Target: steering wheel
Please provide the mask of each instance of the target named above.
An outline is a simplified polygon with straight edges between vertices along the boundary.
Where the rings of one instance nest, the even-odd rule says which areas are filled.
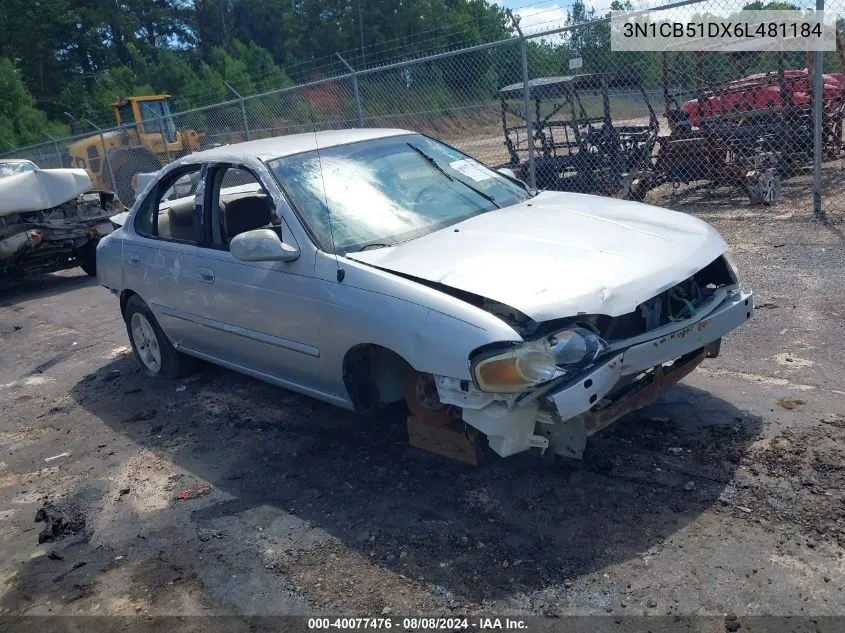
[[[414,198],[414,206],[415,208],[432,201],[438,198],[441,194],[441,188],[435,185],[428,185],[420,190]]]

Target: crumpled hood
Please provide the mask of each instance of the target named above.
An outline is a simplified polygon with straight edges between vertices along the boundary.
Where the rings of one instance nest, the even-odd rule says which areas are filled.
[[[86,171],[81,169],[48,169],[22,173],[0,178],[0,217],[17,213],[48,209],[73,199],[79,195],[92,189],[93,184]]]
[[[691,276],[726,251],[726,244],[716,230],[692,216],[644,204],[582,194],[546,192],[518,205],[485,213],[420,238],[396,246],[347,254],[348,257],[377,267],[449,286],[509,305],[537,321],[586,314],[621,315],[635,310],[637,305]]]

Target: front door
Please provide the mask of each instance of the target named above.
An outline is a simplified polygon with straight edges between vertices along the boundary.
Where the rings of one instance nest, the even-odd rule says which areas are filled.
[[[202,343],[203,351],[227,365],[266,377],[273,377],[275,382],[318,395],[322,394],[329,383],[322,375],[321,338],[318,315],[325,308],[315,297],[314,260],[302,257],[292,262],[243,262],[231,256],[228,246],[233,236],[246,231],[261,228],[273,228],[287,242],[295,245],[296,241],[277,208],[283,201],[275,201],[250,170],[234,165],[219,165],[210,168],[207,177],[209,192],[206,197],[211,237],[208,247],[199,249],[197,257],[199,270],[205,277],[199,287],[199,296],[208,317]]]

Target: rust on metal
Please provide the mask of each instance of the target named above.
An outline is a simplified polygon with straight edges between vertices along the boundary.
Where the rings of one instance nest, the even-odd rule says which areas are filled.
[[[704,347],[694,356],[681,363],[677,362],[668,367],[661,365],[654,367],[650,375],[646,376],[641,379],[642,386],[621,398],[609,406],[594,412],[590,412],[585,415],[584,423],[588,434],[592,435],[615,421],[626,414],[652,403],[661,395],[693,371],[710,354],[712,343]]]

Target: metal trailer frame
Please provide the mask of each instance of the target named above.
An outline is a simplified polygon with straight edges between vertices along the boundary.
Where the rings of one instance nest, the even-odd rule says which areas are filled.
[[[504,140],[510,159],[506,165],[524,178],[530,165],[520,154],[533,152],[537,188],[544,189],[600,194],[638,200],[643,198],[652,179],[651,157],[659,132],[659,122],[642,85],[598,74],[538,78],[528,81],[528,99],[521,82],[503,87],[499,92]],[[649,125],[616,125],[611,115],[608,87],[638,87],[649,111]],[[600,90],[602,97],[602,116],[588,116],[578,93],[582,90]],[[512,105],[514,101],[527,104],[533,102],[534,112],[527,113]],[[551,111],[544,116],[540,108],[544,101],[555,101]],[[508,114],[522,120],[519,125],[508,125]],[[568,110],[569,119],[555,118],[557,114]],[[527,129],[532,129],[531,139],[527,138]]]
[[[780,199],[781,182],[813,164],[814,133],[813,96],[805,103],[795,103],[793,96],[798,77],[785,77],[783,53],[778,54],[778,70],[721,82],[701,83],[701,52],[696,54],[699,84],[696,88],[678,92],[670,92],[667,53],[662,53],[662,72],[665,112],[670,134],[659,139],[653,186],[668,182],[675,184],[705,181],[712,186],[744,187],[752,204],[769,204]],[[842,121],[845,110],[845,87],[842,93],[825,101],[822,118],[823,155],[829,160],[838,158],[842,151]],[[778,87],[778,104],[771,98],[761,107],[760,100],[766,88]],[[694,121],[684,106],[691,101],[697,102],[697,116]],[[805,81],[810,85],[814,70],[810,61]],[[840,65],[845,66],[840,53]]]

